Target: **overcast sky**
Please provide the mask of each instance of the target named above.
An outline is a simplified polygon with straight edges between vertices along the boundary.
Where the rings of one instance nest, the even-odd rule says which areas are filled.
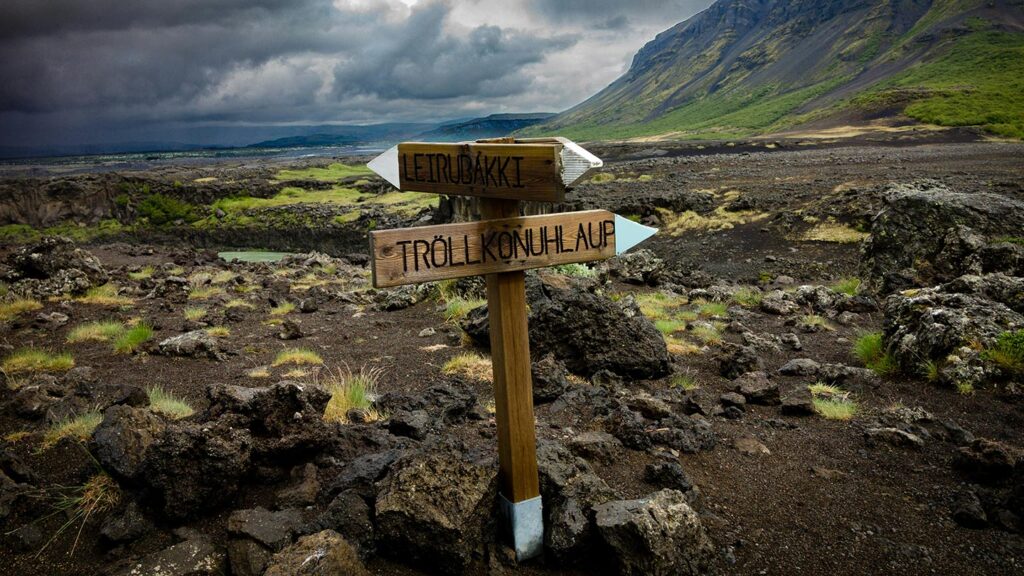
[[[627,70],[634,52],[657,34],[708,6],[709,0],[137,0],[1,0],[0,9],[0,145],[163,140],[166,134],[182,135],[182,127],[429,121],[505,112],[562,111],[598,91]]]

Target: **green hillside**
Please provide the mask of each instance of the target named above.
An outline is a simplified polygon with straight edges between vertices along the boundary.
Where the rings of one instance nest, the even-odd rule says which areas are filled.
[[[682,139],[729,138],[782,131],[808,124],[855,123],[890,117],[948,126],[980,126],[998,135],[1024,138],[1024,0],[982,2],[977,0],[893,1],[721,0],[706,11],[660,34],[637,54],[628,73],[585,102],[524,133],[530,135],[555,132],[579,140],[618,139],[664,135]]]

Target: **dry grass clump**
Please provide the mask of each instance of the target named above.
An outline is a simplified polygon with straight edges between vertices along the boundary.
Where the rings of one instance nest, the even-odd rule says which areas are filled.
[[[859,405],[851,398],[849,393],[835,386],[819,382],[808,387],[813,397],[812,402],[817,413],[827,419],[844,421],[852,419],[858,411]]]
[[[189,291],[188,298],[190,300],[208,300],[225,294],[222,288],[215,286],[203,286],[194,288]]]
[[[133,280],[138,281],[146,279],[151,278],[155,272],[155,267],[151,265],[148,265],[143,267],[137,271],[128,273],[128,277]]]
[[[694,376],[688,372],[684,372],[673,376],[670,382],[671,387],[680,389],[686,391],[691,391],[697,389],[699,386]]]
[[[245,300],[240,299],[236,298],[228,301],[225,305],[226,308],[247,308],[251,309],[255,307],[254,305]]]
[[[293,312],[296,308],[295,304],[288,302],[282,302],[277,305],[271,308],[269,313],[273,316],[282,316]]]
[[[827,319],[819,315],[813,314],[807,314],[799,318],[799,322],[801,326],[810,327],[812,328],[819,327],[824,330],[830,331],[834,331],[835,329]]]
[[[6,322],[13,319],[21,314],[38,310],[43,307],[39,300],[19,298],[10,302],[0,303],[0,322]]]
[[[74,359],[70,353],[52,353],[45,350],[34,348],[23,348],[13,352],[4,359],[0,367],[8,376],[41,372],[53,372],[66,371],[74,367]]]
[[[230,336],[231,332],[229,328],[222,326],[212,326],[214,327],[207,328],[206,331],[208,335],[218,338],[225,338]]]
[[[812,241],[838,243],[855,243],[860,242],[869,236],[869,234],[844,225],[832,222],[824,222],[816,225],[804,233],[801,239],[805,241]]]
[[[56,486],[37,492],[36,497],[48,501],[53,512],[47,518],[54,515],[61,515],[68,518],[36,554],[39,555],[63,533],[77,523],[80,524],[74,543],[68,555],[72,555],[77,547],[82,531],[91,517],[111,510],[117,506],[122,496],[120,488],[114,479],[104,472],[98,472],[82,485],[70,487]]]
[[[703,344],[715,346],[722,344],[723,340],[721,323],[708,324],[706,323],[700,323],[692,326],[689,334],[694,338]]]
[[[458,297],[452,297],[447,300],[444,313],[446,322],[457,324],[460,321],[472,310],[478,307],[486,304],[486,300],[480,299],[465,299]]]
[[[452,375],[460,375],[479,380],[491,381],[493,376],[493,370],[491,360],[476,353],[469,352],[457,355],[446,362],[442,367],[442,373]]]
[[[693,211],[687,211],[677,214],[663,208],[656,209],[665,231],[671,235],[676,236],[688,232],[719,231],[728,230],[740,225],[750,224],[766,219],[770,214],[751,210],[730,211],[724,206],[720,206],[708,214],[699,214]]]
[[[69,343],[78,343],[88,341],[98,341],[103,342],[112,340],[118,337],[125,329],[121,323],[113,321],[95,321],[80,325],[72,329],[67,335],[66,340]]]
[[[324,364],[322,357],[314,351],[306,348],[291,348],[280,351],[275,358],[271,365],[277,367],[289,364],[300,365],[320,365]]]
[[[56,423],[45,432],[39,450],[45,450],[51,448],[64,438],[74,438],[84,442],[90,438],[94,429],[102,422],[103,416],[97,411],[90,411]]]
[[[109,283],[89,289],[85,294],[75,299],[79,303],[106,306],[118,306],[122,307],[134,305],[134,300],[128,297],[119,295],[118,292],[119,288],[116,284]]]
[[[265,366],[260,366],[249,370],[245,374],[250,378],[255,378],[259,379],[266,378],[271,378],[271,373],[269,367]]]
[[[731,299],[736,303],[746,308],[756,308],[760,305],[763,298],[763,293],[759,289],[751,287],[741,287],[734,292]]]
[[[333,372],[329,372],[328,377],[321,385],[331,393],[331,398],[326,407],[323,416],[325,420],[343,423],[348,423],[347,413],[354,408],[367,411],[369,421],[379,420],[382,416],[372,405],[383,371],[378,367],[368,368],[364,366],[358,372],[354,372],[346,365],[344,368]]]
[[[851,277],[842,279],[832,286],[832,289],[837,292],[851,296],[855,296],[859,291],[862,283],[860,279],[856,277]]]
[[[207,310],[202,307],[186,307],[183,311],[184,318],[188,321],[193,322],[197,322],[202,319],[207,315]]]
[[[193,414],[194,410],[187,402],[171,393],[158,386],[154,386],[147,390],[151,410],[167,416],[175,420],[185,418]]]

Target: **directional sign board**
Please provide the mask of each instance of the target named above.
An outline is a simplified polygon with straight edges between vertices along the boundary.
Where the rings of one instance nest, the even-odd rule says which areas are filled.
[[[641,225],[604,210],[587,211],[492,220],[455,224],[375,231],[371,233],[373,283],[376,288],[493,273],[517,271],[560,264],[585,262],[606,259],[624,251],[655,233],[655,229]]]
[[[559,139],[531,139],[508,142],[486,141],[467,143],[402,143],[392,148],[369,163],[369,167],[401,190],[506,199],[562,202],[567,187],[603,164],[601,160],[569,140]]]
[[[518,560],[535,557],[543,551],[543,517],[536,452],[524,270],[559,264],[600,260],[619,254],[654,234],[656,230],[603,210],[599,210],[520,217],[520,200],[562,202],[567,187],[602,165],[602,161],[568,139],[541,139],[482,141],[470,143],[402,143],[375,158],[367,166],[401,190],[480,197],[481,221],[370,232],[374,287],[386,287],[477,275],[486,275],[499,462],[499,509]]]

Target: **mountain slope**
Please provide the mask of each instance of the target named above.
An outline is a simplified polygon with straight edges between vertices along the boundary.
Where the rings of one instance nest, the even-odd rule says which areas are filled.
[[[424,141],[462,141],[505,136],[523,128],[537,124],[554,116],[552,113],[526,113],[522,114],[496,114],[455,123],[444,124],[436,128],[418,135],[417,138]]]
[[[728,137],[775,131],[810,122],[862,120],[904,114],[923,121],[955,125],[980,124],[997,133],[1024,138],[1024,0],[720,0],[706,10],[660,34],[637,53],[628,72],[592,98],[525,133],[558,133],[580,139],[624,138],[654,135],[681,137]]]

